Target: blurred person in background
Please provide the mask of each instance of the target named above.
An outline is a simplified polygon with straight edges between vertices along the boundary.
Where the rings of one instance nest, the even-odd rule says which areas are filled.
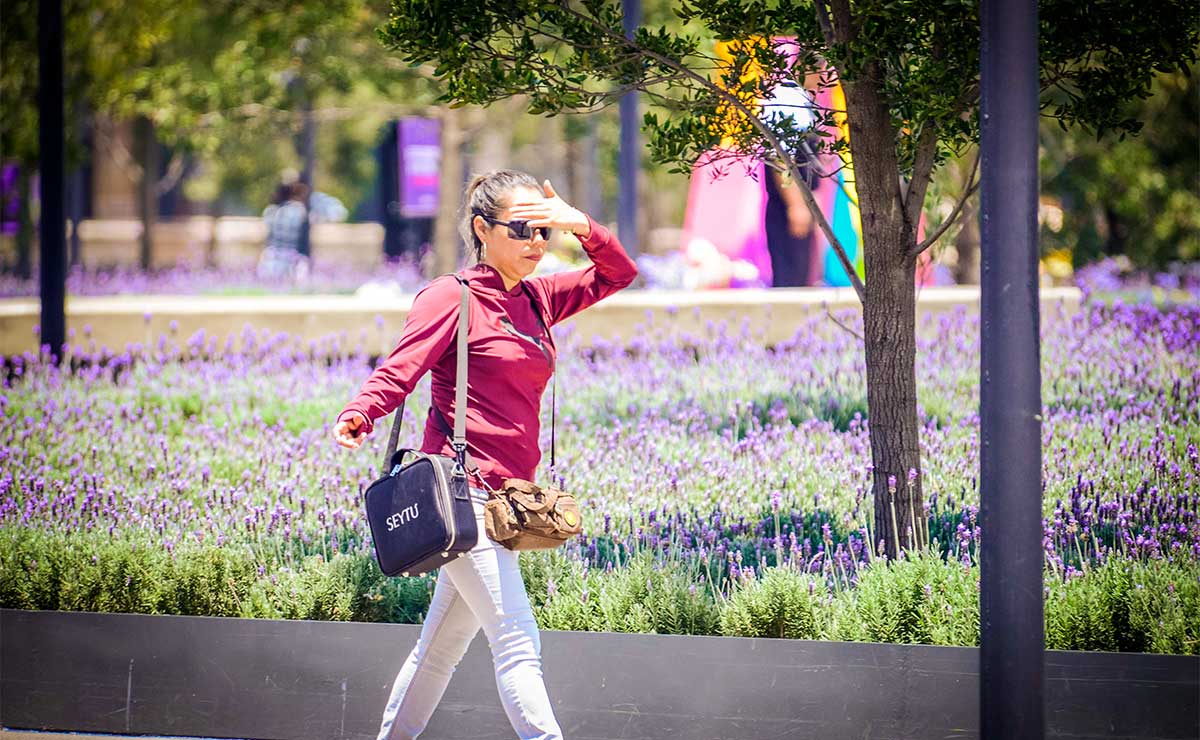
[[[763,167],[766,198],[764,216],[767,245],[771,260],[773,287],[797,287],[813,284],[810,270],[814,238],[814,220],[803,197],[800,186],[790,176],[770,164]],[[790,79],[785,79],[773,89],[770,97],[762,101],[764,121],[777,125],[781,119],[789,118],[797,132],[811,131],[816,123],[815,92],[820,86],[820,72],[811,70],[805,77],[803,86]],[[801,139],[795,154],[806,187],[813,191],[816,187],[816,178],[820,168],[817,157],[810,142]]]
[[[282,183],[277,191],[276,200],[263,211],[263,219],[267,228],[266,244],[258,262],[257,273],[260,279],[269,280],[288,278],[298,281],[305,280],[310,270],[309,259],[300,252],[302,230],[308,218],[308,185],[298,182]]]
[[[299,181],[287,182],[286,177],[278,188],[272,203],[263,211],[263,219],[267,227],[266,243],[257,265],[257,275],[264,280],[287,278],[297,283],[305,283],[311,271],[311,259],[302,253],[301,246],[305,228],[315,223],[345,221],[348,211],[338,199],[320,191],[311,192],[309,186]]]

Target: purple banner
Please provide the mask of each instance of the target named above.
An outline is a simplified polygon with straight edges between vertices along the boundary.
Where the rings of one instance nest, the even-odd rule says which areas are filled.
[[[10,163],[4,163],[0,168],[0,233],[9,234],[15,234],[17,230],[20,202],[17,186],[18,165]]]
[[[399,198],[401,216],[408,218],[428,218],[436,215],[439,201],[440,120],[409,117],[400,119],[397,123],[398,146]]]

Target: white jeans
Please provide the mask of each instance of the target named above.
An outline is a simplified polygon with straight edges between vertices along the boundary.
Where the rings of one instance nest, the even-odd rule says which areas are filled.
[[[518,565],[518,554],[489,539],[485,533],[483,513],[487,493],[471,488],[479,535],[477,544],[467,555],[450,561],[440,569],[431,603],[418,639],[396,678],[382,721],[379,740],[415,739],[425,728],[454,671],[481,626],[491,647],[499,696],[512,725],[522,740],[561,740],[562,735],[546,691],[542,673],[539,635]]]

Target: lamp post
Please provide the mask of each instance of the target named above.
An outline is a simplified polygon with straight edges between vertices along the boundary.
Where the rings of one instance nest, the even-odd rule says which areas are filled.
[[[1035,740],[1044,736],[1044,661],[1043,562],[1041,520],[1041,398],[1040,394],[1037,212],[1038,200],[1037,139],[1038,105],[1037,0],[981,1],[981,404],[980,610],[981,626],[980,673],[981,740]]]
[[[620,135],[618,178],[619,197],[618,202],[618,236],[629,254],[634,256],[639,251],[638,234],[638,182],[641,148],[639,138],[638,109],[637,92],[631,91],[624,94],[619,101]],[[626,38],[632,38],[641,20],[641,0],[624,0],[623,5],[623,27]]]
[[[66,336],[65,301],[66,287],[66,250],[64,196],[64,94],[63,71],[63,26],[61,0],[39,0],[38,15],[39,82],[38,87],[39,127],[40,221],[39,231],[40,263],[41,344],[48,345],[52,354],[60,360]]]

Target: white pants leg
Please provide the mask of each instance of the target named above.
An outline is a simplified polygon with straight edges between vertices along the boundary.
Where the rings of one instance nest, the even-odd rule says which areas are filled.
[[[499,696],[512,725],[521,740],[561,740],[562,734],[549,701],[542,674],[539,633],[518,567],[518,554],[489,539],[484,532],[483,505],[487,493],[471,489],[480,537],[471,552],[441,567],[430,606],[417,642],[398,674],[383,717],[379,740],[409,740],[423,732],[455,669],[477,631],[482,627],[491,648]]]

